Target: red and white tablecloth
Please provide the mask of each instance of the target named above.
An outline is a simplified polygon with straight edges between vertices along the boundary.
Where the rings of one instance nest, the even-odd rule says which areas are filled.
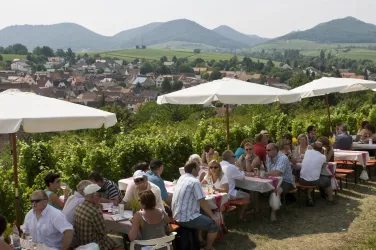
[[[339,160],[355,162],[357,161],[358,162],[365,168],[367,163],[370,159],[369,154],[367,151],[359,151],[341,150],[335,150],[334,153],[334,158],[335,160]]]
[[[250,176],[246,176],[244,180],[235,180],[235,184],[237,188],[241,188],[246,190],[259,192],[263,193],[271,191],[277,188],[281,185],[282,181],[282,177],[264,178],[254,177]],[[181,175],[185,173],[183,168],[179,168],[179,171]],[[208,170],[204,168],[203,169],[206,173]]]

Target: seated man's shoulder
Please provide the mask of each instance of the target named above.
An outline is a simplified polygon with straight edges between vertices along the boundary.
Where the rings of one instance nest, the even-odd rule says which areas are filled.
[[[149,181],[150,186],[152,190],[154,189],[155,190],[159,190],[160,192],[160,189],[158,185],[154,184],[154,183]]]

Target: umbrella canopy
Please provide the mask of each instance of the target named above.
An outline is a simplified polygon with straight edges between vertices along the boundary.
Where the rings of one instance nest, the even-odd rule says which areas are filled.
[[[52,98],[40,96],[32,93],[22,92],[16,89],[12,89],[0,93],[0,125],[0,134],[10,133],[14,133],[18,131],[22,125],[24,131],[30,133],[46,132],[65,131],[91,128],[110,127],[116,124],[117,120],[115,114],[73,103]]]
[[[376,89],[376,82],[367,80],[347,78],[336,78],[324,77],[319,79],[318,79],[306,84],[296,88],[292,89],[291,92],[301,94],[301,97],[304,98],[317,96],[321,96],[326,94],[335,93],[345,93],[365,90],[370,89]]]
[[[266,104],[278,101],[282,103],[292,103],[300,100],[300,95],[289,91],[254,83],[247,82],[235,79],[224,78],[222,79],[203,84],[164,95],[158,97],[157,102],[159,104],[164,104],[168,103],[173,104],[208,104],[214,101],[219,101],[225,104]]]
[[[115,114],[92,108],[56,99],[40,96],[32,93],[22,92],[16,89],[12,89],[0,93],[0,134],[10,133],[11,137],[15,189],[16,224],[18,228],[20,224],[20,214],[18,184],[17,152],[16,133],[22,125],[24,131],[29,133],[46,132],[65,131],[92,128],[110,127],[116,124],[117,120]]]

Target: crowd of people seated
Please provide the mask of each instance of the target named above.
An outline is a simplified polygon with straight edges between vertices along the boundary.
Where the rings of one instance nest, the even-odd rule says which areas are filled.
[[[345,123],[339,123],[336,127],[335,140],[332,144],[328,137],[323,136],[317,137],[317,130],[315,126],[309,126],[305,133],[298,135],[296,140],[291,134],[286,134],[277,142],[272,142],[268,132],[264,129],[252,139],[244,139],[234,153],[230,150],[224,151],[220,157],[212,144],[205,145],[202,156],[192,153],[184,167],[184,173],[177,181],[173,195],[168,193],[163,178],[164,165],[160,159],[154,159],[150,163],[140,162],[134,168],[133,181],[128,185],[124,197],[115,182],[105,178],[99,173],[94,172],[78,184],[74,193],[70,196],[70,188],[64,188],[62,197],[58,195],[61,179],[59,174],[49,172],[44,179],[47,190],[37,190],[32,193],[31,198],[32,209],[27,213],[22,227],[23,233],[31,235],[32,239],[49,247],[64,250],[94,242],[103,250],[118,248],[120,244],[107,235],[106,225],[102,214],[101,203],[111,203],[116,206],[122,203],[126,209],[134,209],[133,204],[135,200],[140,206],[134,215],[128,237],[131,241],[139,238],[147,240],[167,236],[171,230],[169,224],[172,220],[184,227],[198,230],[198,237],[201,247],[208,250],[213,249],[213,244],[220,230],[227,231],[223,218],[217,214],[226,211],[230,208],[229,203],[222,204],[217,210],[212,210],[205,199],[203,185],[212,185],[212,193],[227,193],[230,200],[251,200],[251,192],[236,188],[235,181],[242,180],[256,169],[265,168],[266,176],[283,178],[278,194],[288,195],[289,190],[294,189],[297,181],[304,186],[317,186],[323,191],[329,205],[336,204],[331,185],[330,177],[322,174],[322,168],[329,162],[333,162],[335,149],[348,150],[352,148],[353,139]],[[374,126],[364,120],[358,132],[358,139],[362,141],[372,139],[375,132]],[[246,222],[248,213],[251,209],[247,203],[237,209],[239,222]],[[311,194],[307,192],[307,205],[314,206]],[[0,235],[4,230],[3,225],[6,218],[0,217]],[[271,211],[271,220],[276,220],[276,210]],[[204,241],[203,231],[208,233]],[[1,239],[0,246],[6,245]]]

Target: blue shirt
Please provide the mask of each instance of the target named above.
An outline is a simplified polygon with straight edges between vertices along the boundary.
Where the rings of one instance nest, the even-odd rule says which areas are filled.
[[[351,150],[352,145],[353,141],[353,140],[352,136],[346,133],[344,134],[339,134],[335,136],[335,141],[333,147],[334,149],[347,150]]]
[[[241,155],[245,154],[245,152],[243,148],[240,147],[238,148],[237,149],[234,155],[235,155],[235,159],[238,159]]]
[[[272,171],[277,170],[281,173],[282,178],[283,176],[283,181],[291,184],[295,185],[294,179],[292,174],[292,170],[290,162],[287,156],[280,152],[279,151],[277,155],[272,162],[271,158],[267,155],[266,162],[266,163],[268,171]]]
[[[168,198],[168,194],[163,180],[160,176],[156,175],[154,172],[150,171],[147,172],[148,181],[154,184],[159,187],[159,188],[161,192],[161,196],[163,200],[166,200]]]

